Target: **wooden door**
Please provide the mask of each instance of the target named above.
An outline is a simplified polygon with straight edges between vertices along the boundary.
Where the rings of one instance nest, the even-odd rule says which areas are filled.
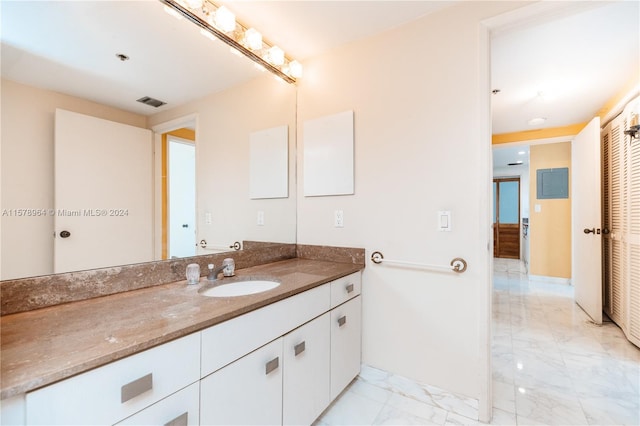
[[[520,259],[520,178],[501,178],[493,180],[494,196],[494,216],[493,220],[494,238],[494,257]]]

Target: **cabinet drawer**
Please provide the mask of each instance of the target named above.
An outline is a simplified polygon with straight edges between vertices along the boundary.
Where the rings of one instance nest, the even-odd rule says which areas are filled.
[[[331,400],[334,400],[345,388],[360,372],[361,358],[361,297],[358,296],[339,306],[331,311]]]
[[[192,426],[199,425],[199,383],[195,383],[163,399],[117,424],[120,425],[154,425],[177,426]]]
[[[26,424],[113,424],[137,412],[198,380],[199,376],[200,336],[198,332],[190,335],[117,361],[96,369],[26,394]]]
[[[214,326],[202,331],[202,377],[206,376],[263,345],[282,336],[291,330],[329,310],[330,300],[330,289],[328,283],[275,303]]]
[[[358,295],[361,293],[361,272],[357,272],[335,280],[330,283],[331,287],[331,309]]]

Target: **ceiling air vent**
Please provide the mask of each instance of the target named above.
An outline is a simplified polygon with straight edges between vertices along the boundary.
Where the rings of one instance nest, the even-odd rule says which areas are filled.
[[[156,108],[166,104],[167,103],[162,101],[146,96],[139,99],[137,99],[137,101],[150,106],[156,107]]]
[[[508,163],[508,166],[518,166],[523,164],[523,162],[521,161],[515,161],[517,162]]]

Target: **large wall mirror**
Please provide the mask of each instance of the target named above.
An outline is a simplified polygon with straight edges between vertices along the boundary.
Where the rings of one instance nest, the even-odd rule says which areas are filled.
[[[295,138],[296,87],[275,79],[246,58],[232,54],[224,43],[203,36],[194,24],[166,13],[161,1],[84,2],[52,1],[41,2],[1,1],[2,68],[0,232],[2,280],[225,251],[236,241],[296,242]],[[250,140],[253,133],[286,126],[288,193],[277,198],[250,198]],[[111,238],[115,231],[105,233],[104,215],[125,214],[128,205],[112,205],[111,194],[125,193],[149,207],[134,229],[148,229],[143,239],[144,250],[136,248],[133,234]],[[114,147],[124,138],[118,131],[122,128],[145,129],[141,163],[131,163],[135,149],[101,151],[92,147],[100,139],[106,139],[101,146]],[[157,108],[136,100],[147,96],[167,103]],[[64,221],[76,213],[84,222],[82,228]],[[62,133],[69,131],[76,145],[62,145]],[[85,240],[74,252],[64,252],[70,243]],[[110,178],[96,177],[102,168],[116,174]],[[180,243],[171,240],[183,231],[189,238]],[[80,198],[84,192],[92,193],[93,199]],[[110,259],[107,253],[118,253],[117,260]],[[88,263],[73,263],[82,257]],[[63,230],[71,235],[62,239]]]

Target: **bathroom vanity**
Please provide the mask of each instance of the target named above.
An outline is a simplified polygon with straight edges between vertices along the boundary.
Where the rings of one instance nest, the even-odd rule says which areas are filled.
[[[281,282],[276,288],[251,295],[231,297],[206,297],[199,291],[206,283],[190,286],[180,281],[8,315],[1,317],[2,337],[2,424],[311,424],[360,371],[361,351],[361,264],[293,258],[238,270],[236,279],[249,278],[271,279]]]

